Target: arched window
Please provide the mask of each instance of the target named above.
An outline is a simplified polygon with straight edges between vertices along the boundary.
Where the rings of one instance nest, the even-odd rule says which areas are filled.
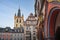
[[[20,18],[20,22],[21,24],[21,20]]]
[[[18,24],[18,20],[17,18],[17,22]]]

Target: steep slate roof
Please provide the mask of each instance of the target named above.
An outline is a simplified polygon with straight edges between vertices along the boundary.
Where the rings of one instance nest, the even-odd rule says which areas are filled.
[[[9,27],[5,27],[7,28],[0,28],[0,32],[5,33],[24,33],[24,28],[23,27],[16,29],[12,29]],[[21,32],[21,30],[22,30],[22,31]]]

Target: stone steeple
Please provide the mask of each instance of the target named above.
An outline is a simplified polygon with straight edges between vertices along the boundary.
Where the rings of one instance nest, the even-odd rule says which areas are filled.
[[[17,16],[20,17],[21,17],[21,12],[19,7]]]
[[[24,16],[21,15],[20,4],[19,2],[19,8],[17,14],[17,16],[15,13],[14,20],[14,28],[16,29],[21,27],[22,26],[23,28],[24,24],[23,25],[24,21]]]
[[[16,12],[15,15],[16,17]]]

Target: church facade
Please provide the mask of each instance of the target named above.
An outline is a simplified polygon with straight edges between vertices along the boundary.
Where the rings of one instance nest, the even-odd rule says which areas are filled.
[[[21,12],[19,7],[18,12],[19,13],[15,14],[14,19],[14,28],[18,28],[22,26],[25,26],[23,25],[24,21],[24,16],[22,15],[21,17]]]

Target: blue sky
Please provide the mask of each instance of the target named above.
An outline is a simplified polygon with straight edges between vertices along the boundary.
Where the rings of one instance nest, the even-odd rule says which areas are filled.
[[[13,28],[14,26],[14,15],[16,12],[16,15],[19,7],[20,4],[21,13],[24,14],[24,18],[26,19],[31,12],[34,13],[34,0],[0,0],[0,27],[6,27],[7,26]]]

